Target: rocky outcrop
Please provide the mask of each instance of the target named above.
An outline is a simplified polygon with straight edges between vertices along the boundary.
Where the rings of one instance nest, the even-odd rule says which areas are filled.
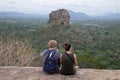
[[[55,11],[52,11],[49,15],[49,19],[48,23],[51,24],[64,25],[69,25],[70,20],[70,16],[67,10],[65,9],[59,9]]]
[[[0,80],[120,80],[120,70],[104,70],[88,69],[79,69],[77,70],[77,74],[75,75],[70,76],[66,76],[59,74],[50,75],[43,73],[42,68],[38,67],[0,67]]]

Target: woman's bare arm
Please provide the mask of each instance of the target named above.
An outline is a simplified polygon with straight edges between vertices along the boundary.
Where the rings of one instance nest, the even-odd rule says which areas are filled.
[[[60,64],[62,61],[62,54],[60,54]]]
[[[78,65],[77,58],[75,54],[74,53],[75,64]]]

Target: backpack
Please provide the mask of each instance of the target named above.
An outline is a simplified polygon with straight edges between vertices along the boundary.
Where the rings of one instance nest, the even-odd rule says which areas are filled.
[[[58,68],[58,64],[54,56],[56,52],[57,51],[49,50],[48,50],[45,55],[48,54],[48,55],[45,60],[43,70],[44,71],[51,74],[56,73],[58,69],[56,68]]]

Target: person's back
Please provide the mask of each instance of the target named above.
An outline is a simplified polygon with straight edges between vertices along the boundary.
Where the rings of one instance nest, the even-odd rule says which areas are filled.
[[[72,75],[76,74],[76,70],[74,66],[76,63],[77,65],[77,62],[76,55],[72,53],[72,51],[71,44],[65,43],[64,45],[65,53],[60,56],[60,61],[62,65],[61,68],[60,72],[62,73],[60,74],[67,75]]]
[[[43,67],[43,71],[49,73],[55,73],[59,72],[60,62],[59,64],[59,59],[60,53],[58,51],[54,50],[47,50],[45,54],[44,54]]]
[[[62,64],[61,71],[61,73],[66,75],[74,75],[76,73],[74,66],[75,63],[73,62],[74,61],[74,54],[71,53],[72,54],[64,53],[64,54],[62,54],[62,57],[61,57],[62,61],[61,61],[61,64]],[[68,55],[71,57],[71,59],[68,57]],[[71,59],[73,59],[71,60]],[[68,55],[67,55],[68,54]],[[72,60],[73,60],[73,61]]]
[[[47,73],[53,73],[51,74],[59,72],[60,62],[60,54],[58,50],[56,49],[57,43],[55,40],[50,40],[48,44],[48,45],[50,48],[49,49],[42,52],[43,58],[43,71]]]

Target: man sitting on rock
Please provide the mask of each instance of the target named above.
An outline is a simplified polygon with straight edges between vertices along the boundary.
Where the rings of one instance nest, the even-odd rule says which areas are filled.
[[[44,50],[42,53],[43,57],[43,70],[46,74],[47,73],[53,74],[59,72],[60,64],[60,53],[57,48],[57,41],[53,40],[50,40],[48,43],[49,49],[48,50]]]

